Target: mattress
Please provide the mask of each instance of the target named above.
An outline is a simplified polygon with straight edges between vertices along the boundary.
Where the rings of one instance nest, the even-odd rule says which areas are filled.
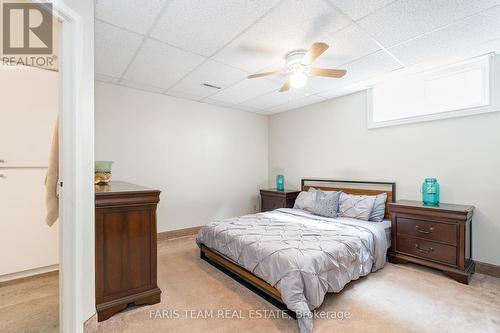
[[[345,218],[334,219],[317,216],[301,210],[284,208],[272,211],[227,219],[214,220],[201,228],[196,240],[198,244],[202,244],[220,253],[235,263],[251,272],[279,290],[286,306],[297,314],[300,333],[312,332],[313,320],[312,310],[320,306],[327,292],[339,292],[349,282],[384,267],[388,247],[387,240],[387,222],[377,223]]]
[[[387,244],[387,248],[390,248],[391,246],[391,226],[392,224],[390,220],[382,220],[384,221],[380,222],[380,226],[384,228],[386,235]]]

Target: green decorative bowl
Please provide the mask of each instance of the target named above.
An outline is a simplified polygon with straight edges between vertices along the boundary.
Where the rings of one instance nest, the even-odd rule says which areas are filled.
[[[95,161],[95,172],[104,173],[110,173],[113,162],[114,161]]]

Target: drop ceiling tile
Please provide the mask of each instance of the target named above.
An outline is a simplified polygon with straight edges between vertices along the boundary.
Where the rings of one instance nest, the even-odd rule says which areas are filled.
[[[254,98],[244,102],[240,104],[240,106],[253,108],[257,110],[266,110],[299,99],[307,97],[306,93],[301,90],[296,89],[292,89],[286,92],[274,91],[265,95]]]
[[[323,39],[330,47],[327,52],[323,53],[320,58],[313,63],[313,67],[324,68],[342,68],[343,65],[380,50],[380,48],[364,31],[355,25],[351,25]],[[322,85],[331,83],[335,79],[319,78],[312,78],[310,83]],[[311,87],[311,92],[318,92],[318,90]]]
[[[325,42],[331,46],[318,60],[313,63],[313,67],[330,67],[339,66],[347,63],[379,50],[381,48],[361,29],[355,25],[351,25],[343,29],[330,35],[320,38]]]
[[[289,110],[298,108],[309,105],[315,104],[325,100],[323,97],[315,95],[311,95],[304,98],[298,99],[269,109],[269,112],[274,113],[283,112]]]
[[[205,103],[218,106],[232,109],[237,110],[251,112],[255,112],[258,110],[252,109],[254,108],[242,107],[242,106],[229,103],[225,103],[220,101],[208,98],[206,98],[200,101],[203,103]]]
[[[256,113],[260,111],[259,109],[253,107],[245,106],[241,105],[237,105],[233,108],[235,109],[248,112]]]
[[[235,108],[236,106],[235,104],[223,102],[218,100],[215,100],[210,98],[206,98],[202,100],[202,102],[215,105],[222,106],[222,107]]]
[[[152,86],[145,84],[134,82],[129,81],[125,80],[121,80],[119,84],[119,85],[127,87],[145,91],[156,93],[161,93],[165,90],[164,89],[157,87]]]
[[[239,104],[247,100],[270,92],[279,89],[281,85],[276,82],[261,78],[255,79],[247,79],[240,82],[211,96],[210,98],[216,100],[227,103],[235,104]]]
[[[189,52],[183,51],[160,42],[148,39],[144,44],[125,74],[124,79],[135,82],[142,83],[162,88],[168,88],[174,84],[207,59]]]
[[[95,16],[96,18],[113,24],[144,35],[148,31],[158,15],[166,0],[150,0],[146,1],[132,0],[97,0],[95,7]]]
[[[245,79],[248,74],[241,70],[220,63],[212,60],[209,60],[189,74],[168,91],[172,91],[191,94],[196,96],[205,97],[212,95],[218,92],[218,89],[204,86],[201,84],[205,83],[219,87],[223,89],[243,79]]]
[[[310,77],[306,86],[302,89],[306,94],[311,95],[335,88],[342,84],[342,78],[338,78],[316,77]]]
[[[366,80],[372,79],[398,69],[402,66],[397,62],[384,51],[379,51],[347,64],[343,67],[347,70],[347,74],[343,77],[334,81],[331,86],[331,89],[317,94],[323,97],[329,97],[332,91],[339,88],[357,83]]]
[[[397,62],[384,51],[379,51],[362,58],[349,63],[343,67],[347,70],[347,74],[338,81],[345,79],[345,81],[351,81],[355,82],[364,79],[366,79],[392,71],[401,68],[401,65]]]
[[[495,43],[489,45],[488,42],[500,39],[500,6],[495,8],[473,16],[442,29],[402,44],[390,49],[393,54],[400,59],[407,65],[412,65],[436,58],[446,58],[452,60],[468,55],[486,53],[495,51]]]
[[[256,72],[275,63],[285,64],[283,58],[288,52],[298,49],[307,49],[322,36],[331,34],[345,27],[351,23],[349,19],[342,15],[322,0],[286,0],[282,2],[267,15],[225,48],[215,55],[214,59],[249,72]]]
[[[179,92],[173,91],[168,91],[164,94],[171,96],[186,99],[196,101],[200,101],[203,99],[202,97],[186,93]]]
[[[441,27],[494,6],[500,4],[500,0],[399,0],[385,7],[381,10],[365,17],[357,22],[373,35],[380,43],[386,47],[390,47]]]
[[[162,40],[170,44],[208,57],[221,48],[274,6],[279,1],[275,0],[219,0],[215,1],[187,0],[172,0],[168,6],[152,33],[152,37]]]
[[[188,82],[183,80],[184,81],[169,89],[166,93],[170,95],[174,95],[181,96],[183,95],[192,97],[189,99],[195,99],[200,100],[204,98],[214,94],[220,91],[219,89],[203,86],[200,84],[192,81]]]
[[[109,76],[96,73],[94,75],[94,80],[97,81],[109,83],[118,83],[116,82],[120,79],[118,78]]]
[[[396,0],[329,0],[342,11],[354,20],[357,20],[365,16],[382,8],[395,1]]]
[[[204,98],[206,99],[202,99],[201,102],[214,105],[221,106],[227,108],[238,110],[238,108],[235,104],[223,102],[218,100],[209,98]]]
[[[355,84],[341,87],[322,93],[321,95],[327,99],[331,99],[336,98],[347,95],[364,90],[366,90],[369,86],[366,85],[361,82]]]
[[[123,73],[139,47],[143,39],[143,37],[137,34],[126,31],[108,24],[96,21],[95,24],[95,72],[97,73],[114,77],[120,77]]]

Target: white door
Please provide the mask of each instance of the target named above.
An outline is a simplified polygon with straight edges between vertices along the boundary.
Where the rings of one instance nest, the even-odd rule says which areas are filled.
[[[35,68],[14,66],[0,66],[0,167],[47,167],[52,134],[58,113],[58,73]]]
[[[0,276],[43,267],[58,264],[58,227],[57,223],[51,228],[44,223],[45,211],[44,180],[46,169],[0,169],[0,251],[1,255],[0,264]]]
[[[0,66],[0,254],[0,280],[8,279],[5,274],[21,273],[20,275],[30,274],[25,270],[39,270],[58,263],[58,228],[45,225],[45,196],[44,181],[54,129],[58,112],[58,73],[41,69],[5,66]]]

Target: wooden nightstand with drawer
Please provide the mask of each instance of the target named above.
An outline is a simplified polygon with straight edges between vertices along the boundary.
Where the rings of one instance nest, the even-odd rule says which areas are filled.
[[[291,190],[278,191],[275,189],[260,189],[261,201],[261,212],[273,210],[280,208],[293,208],[294,202],[300,192],[301,191]]]
[[[389,260],[394,263],[401,263],[412,262],[440,270],[450,277],[462,283],[468,284],[470,276],[474,271],[474,264],[472,260],[471,231],[471,225],[474,206],[443,204],[436,206],[425,206],[421,202],[404,200],[389,204],[389,209],[392,221],[392,247],[388,254]]]

